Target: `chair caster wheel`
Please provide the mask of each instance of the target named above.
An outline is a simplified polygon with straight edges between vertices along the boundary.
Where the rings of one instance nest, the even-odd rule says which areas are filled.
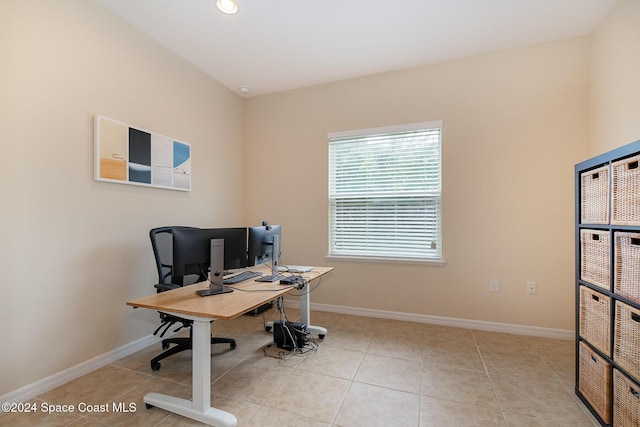
[[[324,339],[325,337],[325,335],[323,334],[319,334],[319,339]]]
[[[151,368],[153,371],[157,371],[160,370],[161,366],[161,362],[151,363]]]
[[[154,408],[154,406],[150,404],[146,403],[145,402],[145,406],[147,410]]]
[[[271,326],[265,326],[265,330],[266,332],[270,332],[272,328]]]
[[[170,344],[165,342],[162,342],[162,349],[165,350],[169,348],[170,346]]]
[[[237,343],[233,342],[235,343],[230,343],[230,347],[231,349],[235,349],[237,347]]]

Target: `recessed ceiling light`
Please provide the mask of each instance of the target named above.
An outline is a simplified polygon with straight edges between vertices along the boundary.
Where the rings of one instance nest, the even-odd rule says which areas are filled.
[[[238,11],[238,6],[235,1],[236,0],[217,0],[216,3],[217,8],[222,12],[226,14],[231,14],[229,15],[236,14]]]

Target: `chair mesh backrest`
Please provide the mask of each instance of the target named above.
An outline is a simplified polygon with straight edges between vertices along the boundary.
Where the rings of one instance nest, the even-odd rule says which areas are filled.
[[[174,229],[185,229],[194,227],[171,226],[173,227],[162,227],[153,229],[149,232],[158,272],[158,283],[168,284],[172,283],[173,245],[173,235],[172,233]],[[200,280],[198,275],[187,275],[182,278],[182,286],[195,283]]]
[[[172,229],[158,232],[155,235],[155,240],[156,250],[155,252],[157,268],[158,268],[159,282],[166,284],[171,283],[171,277],[173,257],[173,250]]]

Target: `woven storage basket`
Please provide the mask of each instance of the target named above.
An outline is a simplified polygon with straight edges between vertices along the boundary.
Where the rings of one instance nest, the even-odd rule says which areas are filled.
[[[615,244],[614,253],[615,263],[614,286],[614,292],[640,304],[640,233],[629,233],[617,232],[614,234]]]
[[[624,369],[637,380],[640,379],[640,310],[632,307],[617,300],[615,315],[614,352],[613,359],[620,367]]]
[[[640,388],[619,371],[615,369],[613,370],[614,386],[614,420],[613,425],[616,427],[635,427],[640,426]]]
[[[611,415],[610,407],[611,375],[610,364],[604,359],[582,342],[580,342],[579,367],[579,390],[586,399],[606,423],[610,423]]]
[[[609,232],[607,231],[582,229],[580,232],[581,250],[581,279],[599,287],[610,290],[609,239]]]
[[[595,347],[609,356],[611,355],[610,348],[610,298],[605,295],[584,286],[580,286],[580,319],[579,332],[581,336]]]
[[[593,170],[581,174],[581,224],[609,224],[609,208],[610,194],[609,165]]]
[[[619,161],[612,164],[613,175],[612,218],[612,224],[621,225],[640,225],[640,169],[639,164],[640,156],[635,156],[630,158]]]

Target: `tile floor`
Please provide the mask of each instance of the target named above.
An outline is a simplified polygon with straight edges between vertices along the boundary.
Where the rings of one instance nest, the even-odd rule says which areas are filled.
[[[263,330],[263,317],[243,316],[235,320],[215,322],[213,329],[215,336],[233,336],[239,345],[234,351],[225,345],[212,345],[212,405],[237,415],[240,427],[333,426],[349,427],[504,426],[590,426],[598,425],[574,395],[574,345],[572,341],[538,338],[323,312],[312,312],[313,324],[327,327],[329,332],[315,353],[278,359],[264,354],[277,355],[278,349],[270,345],[273,337]],[[150,371],[149,360],[161,351],[160,344],[156,344],[36,397],[33,401],[39,406],[87,403],[109,406],[110,413],[81,412],[54,414],[0,414],[0,425],[101,426],[188,426],[201,424],[156,408],[146,409],[141,397],[152,391],[190,398],[191,352],[184,352],[164,360],[159,371]],[[135,411],[115,413],[111,408],[113,404],[135,404]],[[286,309],[290,319],[298,315],[295,310]]]

